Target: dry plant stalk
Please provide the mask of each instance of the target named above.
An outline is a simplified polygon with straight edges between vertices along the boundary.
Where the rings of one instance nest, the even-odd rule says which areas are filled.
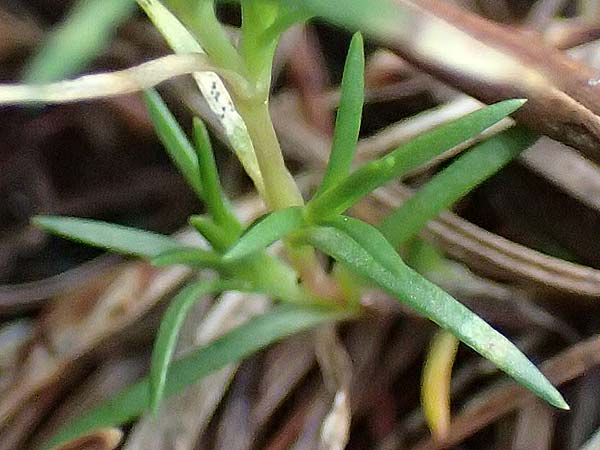
[[[434,0],[395,0],[409,16],[410,29],[399,29],[388,36],[382,36],[386,44],[409,62],[458,89],[487,103],[509,98],[527,98],[528,102],[523,109],[515,114],[516,119],[536,131],[578,149],[595,161],[600,162],[600,91],[597,86],[599,74],[596,70],[573,60],[534,36],[524,34],[518,29],[498,24],[463,10],[449,2],[441,2]],[[465,54],[477,55],[472,58],[464,58]]]

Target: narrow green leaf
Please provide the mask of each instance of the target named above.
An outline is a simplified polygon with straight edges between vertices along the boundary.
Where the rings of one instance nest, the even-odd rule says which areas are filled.
[[[204,191],[206,205],[216,224],[222,226],[230,233],[238,237],[243,228],[228,205],[219,180],[219,176],[209,135],[205,125],[203,121],[195,117],[193,123],[195,145],[200,174]]]
[[[209,217],[200,215],[196,215],[189,217],[188,221],[201,235],[207,239],[213,248],[219,252],[222,252],[228,249],[236,240],[239,236],[237,232],[232,233],[220,226],[216,224],[214,220]]]
[[[331,151],[327,168],[322,182],[315,196],[317,196],[347,176],[350,170],[354,156],[359,135],[364,99],[364,69],[365,65],[363,37],[358,31],[353,37],[349,49],[345,65],[341,86],[341,97],[336,119],[336,123]]]
[[[158,93],[154,90],[149,90],[144,93],[144,97],[148,111],[158,136],[173,162],[195,193],[200,199],[204,199],[203,191],[199,168],[198,160],[194,149],[185,134],[168,108]]]
[[[193,247],[186,247],[182,245],[178,248],[169,250],[162,252],[151,258],[150,262],[157,267],[162,267],[179,264],[197,268],[206,268],[223,269],[225,265],[220,255],[212,251]]]
[[[239,260],[265,248],[276,241],[285,237],[291,233],[300,229],[306,225],[304,217],[304,209],[301,207],[292,207],[284,209],[277,210],[266,215],[256,221],[240,238],[229,250],[224,256],[224,260]]]
[[[173,298],[162,319],[153,348],[149,380],[150,388],[150,407],[153,413],[157,412],[164,393],[165,385],[167,378],[167,373],[175,348],[179,333],[189,310],[199,298],[211,294],[217,294],[227,289],[226,285],[219,281],[200,281],[189,285]]]
[[[522,106],[526,100],[514,99],[497,103],[469,114],[448,124],[443,125],[404,144],[383,158],[367,163],[349,176],[314,199],[307,206],[308,215],[316,220],[337,215],[349,208],[361,198],[377,188],[415,168],[427,162],[436,156],[475,136],[504,118]]]
[[[63,22],[53,29],[38,52],[28,64],[25,73],[24,79],[26,83],[46,83],[60,80],[80,72],[108,46],[117,28],[129,18],[135,12],[135,0],[79,0],[74,5]]]
[[[298,277],[295,271],[289,266],[279,259],[262,251],[247,259],[227,261],[220,255],[213,252],[191,248],[183,248],[166,252],[151,259],[151,263],[158,267],[180,264],[196,268],[213,268],[225,279],[235,278],[246,283],[248,288],[255,292],[259,292],[289,303],[315,304],[314,300],[303,290],[297,281]]]
[[[71,240],[106,249],[118,253],[147,258],[151,258],[165,252],[180,249],[184,246],[174,239],[164,235],[100,221],[68,217],[48,216],[37,216],[32,219],[32,223],[48,232]]]
[[[315,303],[311,295],[304,290],[298,281],[298,276],[295,270],[281,259],[264,251],[260,251],[253,256],[242,260],[235,260],[230,263],[234,268],[231,272],[231,276],[252,283],[253,289],[258,292],[268,295],[276,299],[296,304],[311,304]]]
[[[291,4],[289,5],[285,5],[279,12],[279,14],[275,20],[260,36],[260,41],[268,43],[277,40],[281,34],[294,25],[298,23],[303,23],[309,21],[313,14],[299,7],[295,4]]]
[[[450,295],[415,272],[406,265],[379,231],[370,225],[354,220],[344,220],[339,227],[313,227],[307,230],[304,238],[307,242],[346,265],[358,274],[370,280],[402,302],[407,304],[418,312],[454,334],[463,342],[488,359],[517,381],[527,387],[554,406],[568,410],[568,406],[560,394],[528,359],[506,338]],[[351,237],[346,231],[351,231]]]
[[[416,238],[409,241],[406,250],[406,263],[419,273],[432,281],[435,279],[431,278],[443,273],[448,273],[451,271],[449,263],[440,249],[431,243],[419,238]]]
[[[364,250],[377,259],[377,263],[381,265],[390,272],[394,273],[405,266],[401,258],[395,251],[389,252],[390,245],[380,232],[373,232],[373,227],[365,222],[355,218],[347,216],[340,216],[323,221],[321,225],[330,226],[342,232],[347,236],[358,244]]]
[[[505,166],[533,143],[537,137],[520,126],[506,131],[481,143],[459,157],[450,165],[435,176],[404,204],[384,219],[379,228],[395,248],[405,243],[419,232],[425,224]]]
[[[333,309],[282,306],[256,318],[233,330],[214,342],[195,351],[183,358],[174,362],[168,370],[165,386],[165,398],[179,393],[187,387],[213,372],[222,368],[228,364],[240,361],[265,347],[293,334],[327,322],[346,319],[350,317],[348,313]],[[144,413],[149,401],[149,382],[147,378],[121,392],[109,400],[102,403],[90,411],[81,415],[61,429],[52,437],[46,448],[48,450],[55,449],[61,444],[97,429],[122,425],[138,417]]]
[[[240,54],[245,62],[246,70],[250,78],[254,80],[264,93],[265,84],[270,78],[270,73],[272,64],[272,60],[277,43],[278,36],[274,35],[268,36],[263,33],[274,23],[279,13],[279,5],[271,2],[263,2],[251,0],[240,0],[241,12],[241,33],[243,37],[241,40],[239,47]],[[267,40],[265,39],[272,36],[273,40]]]
[[[395,27],[405,30],[412,30],[410,20],[411,16],[403,13],[408,8],[401,3],[388,0],[371,0],[367,2],[363,0],[273,0],[282,5],[289,7],[293,6],[312,16],[318,16],[343,27],[352,30],[359,30],[371,33],[384,39],[389,36]]]

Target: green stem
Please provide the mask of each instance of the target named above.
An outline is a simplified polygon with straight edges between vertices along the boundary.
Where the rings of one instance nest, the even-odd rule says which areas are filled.
[[[242,58],[250,81],[255,85],[257,91],[267,98],[270,89],[273,59],[277,45],[279,35],[273,34],[268,37],[264,35],[265,30],[275,21],[278,15],[279,5],[271,4],[254,0],[241,0],[242,10],[242,38],[239,49]]]
[[[271,119],[268,108],[268,102],[266,99],[261,101],[240,102],[237,106],[245,121],[256,152],[257,159],[264,183],[265,189],[265,200],[270,210],[282,209],[293,206],[302,206],[304,202],[298,187],[285,165],[280,146]],[[340,300],[341,293],[337,285],[323,270],[316,257],[314,249],[306,246],[297,247],[285,242],[290,260],[308,289],[319,297]]]
[[[244,66],[241,58],[237,50],[231,41],[226,31],[216,16],[214,8],[214,2],[210,0],[172,0],[168,2],[172,10],[184,24],[195,36],[216,66],[240,73],[244,73]]]
[[[246,124],[249,134],[254,145],[258,164],[263,178],[265,189],[265,200],[269,208],[273,210],[294,206],[302,206],[304,202],[297,185],[285,165],[278,139],[273,126],[268,108],[268,100],[255,98],[248,101],[241,101],[236,104]]]
[[[279,142],[271,120],[268,101],[270,90],[272,61],[277,43],[277,35],[267,42],[260,38],[265,29],[276,19],[279,7],[275,5],[260,4],[252,0],[242,0],[242,40],[240,52],[245,75],[253,87],[253,95],[246,97],[235,95],[237,108],[245,123],[254,149],[264,185],[264,199],[270,210],[282,209],[294,206],[304,206],[304,201],[297,185],[285,164]],[[306,287],[318,297],[338,300],[340,296],[338,286],[324,271],[316,257],[314,249],[304,246],[299,248],[285,242],[289,257]]]

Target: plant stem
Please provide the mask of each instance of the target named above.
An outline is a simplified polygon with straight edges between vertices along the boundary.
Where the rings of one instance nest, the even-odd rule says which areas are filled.
[[[236,104],[246,124],[249,134],[254,145],[258,164],[264,181],[266,202],[269,208],[273,210],[294,206],[302,206],[304,202],[297,185],[285,165],[279,143],[273,126],[268,108],[268,100],[254,98],[248,101],[241,101]]]
[[[347,299],[337,280],[330,276],[323,268],[317,258],[314,248],[307,246],[295,247],[284,241],[288,250],[288,255],[292,264],[298,272],[304,286],[317,297],[333,301],[342,305],[347,305]]]
[[[273,210],[296,206],[302,206],[304,202],[299,189],[292,176],[285,165],[280,146],[273,126],[268,108],[268,100],[253,100],[245,102],[238,102],[237,106],[245,121],[250,136],[254,145],[265,188],[265,200],[269,209]],[[325,273],[315,254],[314,249],[306,246],[298,247],[285,243],[290,260],[308,289],[319,297],[341,301],[343,297],[337,283]]]
[[[278,13],[278,6],[261,4],[249,0],[242,0],[242,40],[240,49],[247,77],[254,88],[254,95],[248,99],[238,99],[236,105],[245,122],[254,147],[259,168],[264,182],[265,200],[269,209],[274,210],[304,205],[304,201],[295,181],[285,165],[279,142],[272,123],[268,104],[270,90],[272,61],[277,43],[277,36],[273,35],[271,40],[263,41],[260,37],[264,31],[275,19]],[[313,248],[306,246],[298,247],[284,241],[290,261],[297,271],[305,287],[318,297],[334,300],[344,301],[338,283],[326,273],[317,258]]]
[[[185,0],[171,0],[168,3],[172,10],[183,23],[196,37],[210,58],[217,66],[243,74],[243,64],[241,58],[222,25],[217,18],[214,9],[214,2],[210,0],[197,0],[193,1]]]

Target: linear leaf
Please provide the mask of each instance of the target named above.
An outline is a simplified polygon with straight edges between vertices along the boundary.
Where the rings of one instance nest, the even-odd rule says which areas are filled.
[[[280,35],[295,24],[307,22],[311,18],[313,14],[300,7],[294,3],[287,5],[281,5],[285,7],[280,9],[279,14],[272,24],[260,35],[260,40],[264,42],[272,42],[277,39]]]
[[[317,192],[317,196],[348,175],[354,157],[360,129],[364,99],[364,71],[365,63],[363,37],[358,31],[352,38],[345,64],[341,86],[341,98],[337,114],[332,146],[328,164],[323,180]]]
[[[338,215],[350,207],[361,198],[377,188],[415,168],[427,162],[434,157],[477,135],[504,118],[522,106],[526,100],[514,99],[497,103],[469,114],[455,121],[441,126],[406,143],[384,157],[366,164],[307,204],[307,210],[309,217],[319,219]]]
[[[165,252],[180,249],[184,246],[174,239],[164,235],[100,221],[68,217],[50,216],[37,216],[32,219],[32,223],[48,232],[71,240],[106,249],[118,253],[147,258],[151,258]]]
[[[291,233],[300,229],[306,225],[304,217],[304,209],[301,207],[291,207],[285,209],[277,210],[264,216],[256,221],[240,238],[230,249],[224,256],[224,260],[237,260],[245,257],[264,249],[276,241],[285,237]]]
[[[456,159],[453,163],[437,174],[433,178],[405,203],[385,218],[379,226],[380,231],[385,235],[393,246],[397,248],[413,237],[423,228],[425,224],[505,166],[533,143],[537,137],[521,127],[517,127],[504,132],[479,144]]]
[[[271,255],[264,251],[260,251],[253,256],[243,260],[235,261],[230,262],[234,268],[230,274],[234,277],[252,283],[253,290],[257,291],[283,301],[298,304],[312,304],[314,299],[304,290],[298,280],[298,276],[295,270],[280,258]]]
[[[429,319],[456,335],[460,340],[491,361],[517,381],[527,387],[554,406],[568,410],[568,406],[560,394],[528,359],[506,338],[450,295],[415,272],[406,265],[381,233],[372,226],[354,219],[344,221],[342,227],[324,226],[311,228],[306,231],[304,239],[310,244],[343,263],[358,274],[369,279],[381,288]],[[345,230],[351,230],[351,236]]]
[[[289,7],[295,7],[312,16],[319,16],[345,28],[352,30],[359,29],[380,36],[385,36],[396,28],[411,30],[408,16],[403,14],[403,8],[396,2],[389,0],[366,1],[362,0],[339,0],[335,1],[311,0],[276,0],[279,4]]]
[[[184,177],[186,181],[200,199],[204,199],[202,184],[197,156],[192,145],[163,100],[155,90],[149,90],[144,93],[144,97],[149,114],[159,138],[176,167]]]
[[[228,205],[220,183],[218,172],[210,139],[204,122],[196,116],[193,121],[194,140],[201,180],[204,190],[204,194],[206,205],[216,224],[224,227],[230,233],[234,233],[236,238],[242,230],[242,226],[237,219]]]
[[[279,259],[262,251],[243,261],[232,261],[224,260],[222,256],[213,252],[209,252],[193,248],[182,248],[161,254],[150,260],[153,265],[160,267],[176,264],[181,264],[196,268],[213,268],[224,278],[229,279],[233,277],[241,282],[248,283],[245,290],[250,290],[268,295],[280,300],[291,303],[314,304],[313,300],[301,287],[297,281],[297,274],[292,268]]]
[[[221,256],[213,251],[192,247],[186,247],[182,245],[179,248],[167,250],[151,258],[150,262],[154,265],[158,267],[180,264],[196,268],[209,268],[220,269],[225,266]]]
[[[267,346],[297,332],[308,329],[323,323],[349,318],[348,313],[333,309],[282,306],[252,320],[228,333],[219,339],[174,362],[168,370],[165,386],[165,397],[172,396],[211,373],[231,363],[240,361]],[[102,403],[95,408],[79,417],[58,431],[51,439],[46,448],[48,450],[56,449],[60,444],[97,429],[122,425],[140,416],[146,410],[149,400],[149,380],[146,378],[126,389],[109,400]]]
[[[164,393],[165,385],[167,378],[167,373],[175,348],[179,333],[189,310],[200,297],[210,294],[218,294],[227,288],[221,281],[200,281],[189,285],[174,297],[163,316],[156,338],[152,353],[149,382],[150,386],[150,407],[153,412],[157,412]]]
[[[381,233],[373,233],[373,227],[365,222],[355,218],[347,216],[339,216],[322,222],[323,225],[330,226],[343,232],[369,253],[377,256],[377,262],[382,265],[391,272],[397,271],[400,264],[404,264],[400,257],[395,251],[391,252],[388,251],[389,244],[385,238],[383,240]]]
[[[188,218],[188,222],[210,243],[213,248],[219,252],[223,252],[229,248],[237,239],[239,237],[237,232],[232,233],[227,231],[224,227],[217,225],[213,219],[204,215],[193,215]]]

